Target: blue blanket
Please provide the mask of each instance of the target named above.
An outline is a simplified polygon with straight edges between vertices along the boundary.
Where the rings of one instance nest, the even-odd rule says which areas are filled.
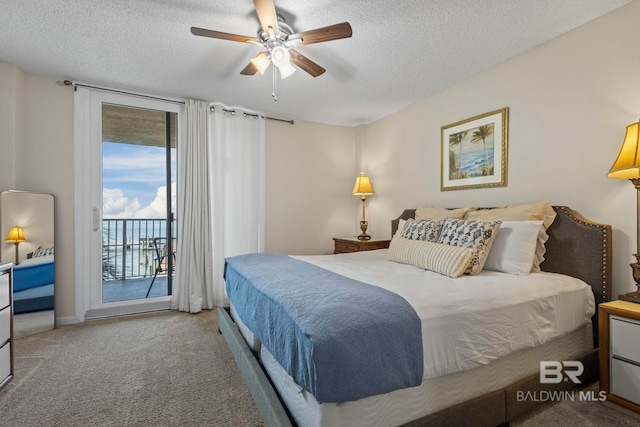
[[[20,265],[13,268],[13,291],[18,292],[27,289],[54,283],[54,261],[38,264]]]
[[[240,317],[299,385],[314,395],[319,402],[346,402],[421,384],[423,375],[423,357],[420,319],[405,299],[390,291],[351,279],[282,254],[249,254],[226,259],[225,271],[226,289]]]

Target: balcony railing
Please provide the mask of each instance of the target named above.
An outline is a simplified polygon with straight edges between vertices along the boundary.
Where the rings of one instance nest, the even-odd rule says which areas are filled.
[[[153,245],[153,239],[157,237],[165,237],[167,233],[166,227],[167,223],[166,219],[103,219],[103,237],[102,274],[103,280],[122,280],[149,277],[153,277],[157,264],[156,256]]]

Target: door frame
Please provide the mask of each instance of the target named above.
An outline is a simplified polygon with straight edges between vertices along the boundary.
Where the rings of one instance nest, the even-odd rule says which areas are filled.
[[[74,247],[75,318],[81,322],[88,319],[170,309],[172,296],[158,297],[147,300],[130,300],[103,304],[101,291],[102,275],[102,144],[102,104],[106,103],[171,112],[177,113],[177,134],[176,147],[183,139],[183,125],[184,102],[176,100],[163,100],[150,95],[128,93],[107,89],[99,89],[76,86],[74,96]],[[100,282],[99,293],[96,282],[99,278]]]

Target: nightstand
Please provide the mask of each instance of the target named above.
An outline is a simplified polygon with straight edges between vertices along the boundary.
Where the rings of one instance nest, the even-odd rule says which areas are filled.
[[[390,240],[375,240],[361,241],[354,237],[350,238],[333,238],[334,242],[334,254],[355,252],[381,249],[389,248]]]
[[[600,304],[599,309],[599,334],[600,390],[607,392],[607,400],[635,412],[640,412],[640,304],[619,300]]]

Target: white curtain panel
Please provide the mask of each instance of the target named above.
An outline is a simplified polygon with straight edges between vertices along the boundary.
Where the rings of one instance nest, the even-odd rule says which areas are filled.
[[[209,185],[210,177],[208,137],[209,105],[204,101],[187,100],[185,106],[186,139],[178,145],[178,180],[178,199],[176,265],[176,272],[173,290],[172,309],[194,313],[214,307],[214,293],[212,285],[213,269],[212,246],[212,228],[210,222],[211,193]]]
[[[209,106],[206,102],[189,100],[186,104],[186,140],[178,146],[178,244],[176,256],[176,274],[171,308],[194,313],[217,306],[229,306],[223,277],[225,257],[248,253],[264,251],[265,191],[265,121],[240,114],[223,113],[224,106],[217,106],[214,112],[209,112]]]
[[[211,200],[212,246],[213,264],[213,284],[214,302],[216,306],[228,306],[229,302],[223,277],[225,257],[264,251],[265,203],[265,120],[244,115],[242,111],[235,109],[236,114],[224,113],[225,107],[216,106],[215,111],[209,114],[209,137],[211,149],[209,153]]]

